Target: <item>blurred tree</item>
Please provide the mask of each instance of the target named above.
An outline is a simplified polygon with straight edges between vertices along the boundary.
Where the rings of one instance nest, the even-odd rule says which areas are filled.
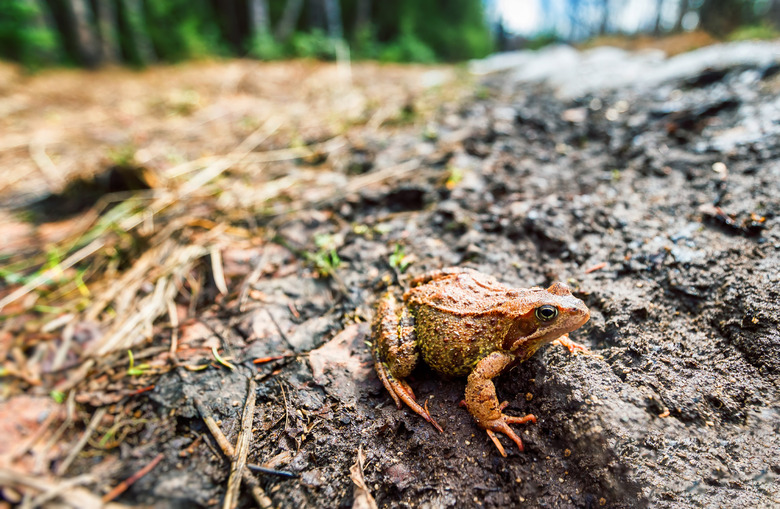
[[[69,0],[65,3],[70,11],[72,21],[76,36],[79,58],[81,63],[89,67],[94,67],[101,63],[101,51],[100,42],[96,30],[96,26],[92,11],[86,0]]]
[[[25,0],[0,0],[0,57],[41,62],[42,34],[56,34],[60,49],[60,60],[90,66],[113,61],[144,65],[160,60],[173,61],[210,55],[240,55],[246,52],[255,57],[267,59],[288,56],[313,56],[319,58],[333,58],[337,52],[345,59],[351,53],[357,57],[404,61],[460,60],[484,55],[492,49],[490,34],[484,17],[482,0],[447,0],[376,2],[369,0]],[[354,47],[350,52],[347,41]],[[52,28],[46,29],[48,19]]]
[[[148,24],[141,0],[119,0],[119,19],[120,33],[119,42],[126,59],[130,62],[141,65],[148,65],[158,60],[147,28]]]
[[[207,56],[221,54],[224,48],[222,35],[216,14],[207,0],[159,0],[144,3],[145,20],[149,34],[155,53],[165,60],[176,61],[192,58],[202,58]]]
[[[303,0],[286,0],[284,10],[280,21],[277,26],[275,34],[277,39],[281,41],[287,41],[293,32],[300,16],[303,6]]]
[[[343,30],[342,26],[340,5],[338,0],[322,0],[324,7],[325,15],[327,22],[328,34],[331,38],[339,40],[343,39]]]
[[[110,62],[114,63],[119,61],[120,57],[118,41],[118,20],[115,2],[111,1],[105,1],[94,4],[97,11],[97,24],[100,42],[100,60],[103,62]]]
[[[30,66],[50,61],[56,57],[55,40],[53,32],[41,6],[36,0],[5,0],[0,3],[0,58],[16,60]]]
[[[700,26],[706,31],[718,37],[723,37],[741,25],[747,23],[755,22],[750,19],[749,11],[752,6],[753,2],[749,0],[703,0],[699,10]]]
[[[267,0],[250,0],[248,4],[249,10],[249,15],[251,22],[251,27],[250,29],[254,37],[264,38],[270,36],[270,14]]]
[[[678,8],[677,15],[672,31],[676,33],[682,32],[683,28],[683,20],[685,16],[689,11],[689,0],[680,0]]]

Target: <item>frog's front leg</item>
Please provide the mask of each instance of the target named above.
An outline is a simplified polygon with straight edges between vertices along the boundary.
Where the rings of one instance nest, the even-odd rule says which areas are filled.
[[[599,355],[594,353],[586,346],[571,340],[568,333],[561,336],[552,342],[553,345],[558,345],[567,348],[571,354],[575,354],[581,352],[585,355],[598,357],[602,357]]]
[[[388,292],[378,303],[372,327],[374,343],[372,349],[377,374],[400,410],[402,401],[434,426],[439,432],[443,431],[425,408],[418,404],[411,388],[404,379],[411,373],[418,361],[419,354],[416,344],[416,335],[414,329],[414,319],[405,306],[399,306],[393,294]]]
[[[503,447],[496,437],[495,432],[499,432],[506,435],[516,443],[521,452],[524,448],[521,440],[508,424],[519,424],[527,422],[536,422],[535,416],[531,414],[521,417],[508,416],[502,413],[508,402],[499,404],[492,379],[500,373],[515,360],[514,356],[500,352],[494,352],[478,362],[468,378],[464,403],[470,413],[475,419],[479,427],[485,429],[503,457],[507,457]]]

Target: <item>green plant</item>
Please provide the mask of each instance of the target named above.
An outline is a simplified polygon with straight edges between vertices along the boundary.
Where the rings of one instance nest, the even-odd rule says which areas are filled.
[[[327,36],[321,29],[314,29],[310,32],[298,32],[293,35],[290,42],[294,56],[305,58],[332,60],[336,60],[336,40]]]
[[[312,263],[321,276],[329,276],[333,275],[337,267],[340,265],[341,261],[335,249],[335,240],[332,235],[326,234],[319,234],[314,237],[314,242],[318,249],[315,253],[305,253],[305,256],[311,264]]]
[[[411,258],[404,253],[404,248],[401,244],[396,244],[394,252],[390,256],[388,261],[389,261],[390,266],[402,273],[407,269],[412,262]]]
[[[284,58],[286,55],[284,45],[275,40],[273,36],[269,34],[264,34],[253,37],[249,44],[248,52],[250,56],[262,60],[270,61],[271,60],[278,60]]]
[[[747,25],[739,27],[728,35],[728,40],[732,41],[751,40],[768,40],[775,39],[780,37],[780,31],[779,31],[768,23],[765,22],[757,25]]]
[[[6,58],[16,60],[28,67],[35,68],[50,60],[55,48],[55,38],[53,33],[46,27],[39,22],[42,18],[42,11],[37,2],[18,0],[3,0],[0,4],[0,58]]]
[[[128,144],[109,149],[108,158],[113,165],[121,167],[131,167],[135,165],[136,148]]]
[[[150,369],[150,365],[145,363],[136,366],[134,362],[134,357],[132,351],[128,349],[129,362],[129,366],[127,370],[127,374],[131,376],[139,376],[143,375]]]
[[[360,28],[354,33],[352,47],[352,54],[355,59],[377,59],[381,51],[381,46],[378,41],[373,26],[365,26]]]
[[[449,175],[445,184],[445,187],[449,190],[454,189],[462,180],[464,176],[464,171],[461,167],[451,166],[449,169]]]
[[[212,353],[214,357],[217,361],[220,364],[228,368],[232,371],[236,369],[235,366],[228,361],[219,354],[216,346],[212,346]]]
[[[436,62],[436,55],[432,49],[421,40],[413,34],[407,32],[401,34],[395,41],[387,45],[381,52],[379,57],[381,61],[390,62],[408,62],[431,63]]]

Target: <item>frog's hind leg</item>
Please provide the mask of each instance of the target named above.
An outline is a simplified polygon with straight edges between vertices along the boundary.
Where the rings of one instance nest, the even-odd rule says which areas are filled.
[[[412,372],[418,360],[419,354],[416,344],[416,336],[414,330],[414,319],[404,305],[400,310],[393,294],[389,293],[378,303],[373,324],[374,344],[372,348],[376,372],[400,410],[404,403],[430,423],[439,431],[444,431],[433,418],[425,407],[421,406],[417,401],[413,391],[404,378]]]
[[[464,403],[468,410],[476,421],[479,427],[485,430],[498,449],[502,456],[506,457],[506,452],[496,437],[495,432],[503,433],[515,442],[521,452],[525,449],[518,435],[510,428],[508,424],[520,424],[528,422],[536,422],[536,417],[531,414],[521,417],[509,416],[502,413],[503,409],[508,405],[507,401],[499,404],[492,379],[508,366],[516,360],[513,356],[499,352],[494,352],[478,362],[468,379]]]

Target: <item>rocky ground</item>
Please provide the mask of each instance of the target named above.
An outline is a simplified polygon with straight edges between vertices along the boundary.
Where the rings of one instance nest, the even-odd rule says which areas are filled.
[[[483,76],[470,99],[445,104],[423,124],[397,130],[390,137],[368,130],[354,130],[338,166],[326,158],[316,163],[344,177],[340,193],[301,202],[295,211],[256,217],[258,230],[274,236],[226,265],[226,274],[238,274],[227,298],[220,298],[212,281],[201,299],[214,301],[182,326],[181,344],[220,344],[237,369],[217,365],[195,372],[181,365],[155,378],[154,389],[134,397],[135,426],[112,453],[83,455],[74,464],[82,472],[110,463],[108,485],[130,476],[161,452],[163,461],[118,499],[121,503],[184,507],[220,505],[230,470],[201,419],[196,401],[209,407],[232,442],[240,427],[249,377],[257,383],[250,461],[289,471],[300,477],[260,476],[260,484],[276,507],[368,507],[367,491],[380,507],[780,507],[780,294],[780,55],[776,45],[761,45],[748,52],[764,58],[706,62],[671,73],[674,62],[658,59],[637,77],[584,86],[599,59],[575,53],[577,62],[590,58],[577,87],[562,87],[546,73],[530,74],[511,65]],[[572,336],[599,356],[574,355],[551,345],[495,380],[500,400],[509,400],[507,414],[536,414],[538,424],[517,425],[526,447],[521,454],[502,436],[509,457],[503,458],[462,407],[464,381],[443,379],[422,365],[409,381],[445,430],[441,434],[409,409],[398,410],[373,372],[369,349],[372,306],[381,292],[427,270],[454,265],[472,267],[519,288],[565,281],[591,309],[591,320]],[[603,60],[625,68],[648,56],[626,54]],[[246,299],[237,298],[239,282],[254,269]],[[153,337],[152,345],[168,345],[169,329]],[[349,475],[361,449],[366,461]],[[106,405],[83,397],[85,409]],[[353,480],[362,469],[365,491]],[[241,506],[254,504],[245,492]]]

